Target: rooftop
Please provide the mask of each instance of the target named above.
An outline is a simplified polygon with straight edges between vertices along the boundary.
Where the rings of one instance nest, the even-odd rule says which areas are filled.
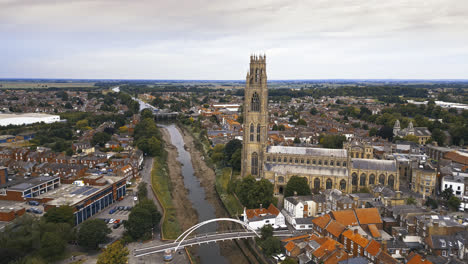
[[[299,165],[279,164],[275,164],[267,163],[264,168],[269,171],[284,175],[288,173],[293,174],[300,174],[325,175],[334,176],[347,177],[348,173],[347,168],[322,167],[313,166]]]
[[[395,171],[396,173],[397,169],[396,162],[393,160],[385,160],[365,159],[352,159],[352,167],[355,169],[372,170],[391,171]]]
[[[314,156],[320,156],[333,157],[346,158],[347,156],[347,151],[343,149],[333,149],[323,148],[301,147],[279,146],[271,146],[267,147],[267,153],[289,154],[307,155]]]

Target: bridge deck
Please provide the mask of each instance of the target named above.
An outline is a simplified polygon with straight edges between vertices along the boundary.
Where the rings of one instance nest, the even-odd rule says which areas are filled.
[[[203,235],[192,238],[186,240],[181,243],[179,248],[183,248],[189,246],[204,244],[226,240],[243,239],[257,236],[252,232],[248,232],[244,231],[242,232],[219,233],[215,234]],[[142,248],[134,250],[134,256],[137,257],[143,256],[156,253],[163,252],[168,249],[175,249],[179,243],[171,242],[173,243],[169,243],[161,245]],[[286,230],[284,231],[275,231],[272,236],[281,237],[285,237],[297,235],[294,233]]]

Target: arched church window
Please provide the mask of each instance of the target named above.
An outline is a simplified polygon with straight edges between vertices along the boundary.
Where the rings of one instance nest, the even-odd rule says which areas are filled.
[[[250,126],[250,141],[253,142],[254,140],[254,126],[252,123]]]
[[[259,94],[258,96],[257,92],[254,92],[253,96],[252,94],[251,105],[251,111],[255,112],[259,112],[260,110],[260,103]]]
[[[253,154],[252,152],[251,163],[251,174],[254,175],[258,175],[258,155],[255,151]]]

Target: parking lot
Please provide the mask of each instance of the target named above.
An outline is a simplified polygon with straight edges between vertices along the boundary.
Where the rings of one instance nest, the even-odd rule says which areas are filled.
[[[107,208],[94,215],[91,219],[109,219],[120,220],[120,226],[114,229],[114,223],[107,223],[108,227],[112,230],[112,233],[108,235],[111,239],[111,241],[118,239],[123,235],[124,229],[122,221],[128,220],[128,216],[131,210],[116,210],[113,214],[108,213],[113,209],[117,207],[132,207],[137,203],[134,200],[133,195],[126,195],[122,201],[117,201]]]

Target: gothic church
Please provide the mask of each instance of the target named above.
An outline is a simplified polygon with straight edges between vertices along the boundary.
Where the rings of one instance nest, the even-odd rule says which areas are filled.
[[[358,141],[346,142],[344,149],[333,149],[306,147],[282,146],[271,146],[267,144],[269,127],[268,98],[266,67],[266,56],[250,56],[250,68],[247,74],[244,101],[244,114],[242,165],[242,177],[249,175],[259,178],[264,178],[269,180],[274,184],[275,192],[281,194],[289,178],[295,175],[307,178],[309,185],[312,190],[338,189],[347,194],[362,188],[380,184],[389,186],[395,190],[399,190],[399,177],[396,160],[381,160],[373,159],[372,146]]]

